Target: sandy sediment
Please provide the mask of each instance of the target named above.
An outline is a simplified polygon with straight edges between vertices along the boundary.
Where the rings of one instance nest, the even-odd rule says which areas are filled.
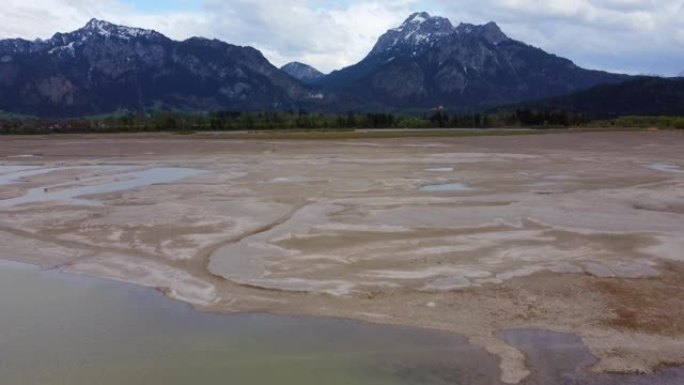
[[[370,141],[312,141],[234,140],[162,137],[102,137],[0,138],[0,202],[38,188],[69,189],[104,184],[126,177],[123,169],[190,168],[205,171],[184,179],[86,196],[95,206],[72,201],[44,201],[0,207],[0,257],[158,288],[175,298],[205,310],[224,312],[254,311],[348,317],[382,323],[412,325],[462,333],[501,358],[502,380],[517,384],[531,373],[525,355],[496,335],[501,329],[534,328],[578,334],[600,360],[593,370],[648,372],[663,366],[684,364],[684,182],[683,133],[607,133],[475,138],[401,139]],[[16,181],[6,176],[20,166],[51,170]],[[447,186],[465,184],[469,189],[440,188],[421,192],[425,185]],[[15,156],[29,153],[42,154],[28,159]]]
[[[218,302],[218,298],[215,286],[201,279],[197,278],[183,270],[141,258],[105,254],[84,260],[66,268],[67,272],[85,274],[133,283],[143,286],[159,289],[166,293],[169,297],[176,299],[198,306],[210,306]]]

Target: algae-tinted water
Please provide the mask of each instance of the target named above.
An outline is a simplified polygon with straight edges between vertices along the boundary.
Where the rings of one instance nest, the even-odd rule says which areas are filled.
[[[481,349],[472,346],[459,336],[409,328],[380,326],[346,320],[262,315],[239,315],[225,316],[199,313],[154,291],[118,283],[39,270],[21,265],[1,263],[0,271],[0,383],[4,385],[46,384],[83,385],[228,384],[253,385],[272,384],[286,385],[329,384],[496,384],[498,376],[496,360]]]

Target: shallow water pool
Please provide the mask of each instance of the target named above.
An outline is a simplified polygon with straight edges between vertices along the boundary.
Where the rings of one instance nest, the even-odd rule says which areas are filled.
[[[652,163],[654,164],[647,165],[646,168],[657,171],[673,173],[684,173],[684,169],[676,165],[671,164],[659,163]]]
[[[29,189],[24,195],[10,199],[0,200],[0,207],[14,206],[24,204],[57,201],[83,205],[97,206],[102,203],[98,201],[80,198],[84,196],[124,191],[156,184],[168,183],[203,174],[202,170],[183,168],[156,168],[134,171],[129,167],[121,169],[108,166],[100,167],[96,166],[89,169],[101,169],[105,171],[119,170],[120,172],[104,176],[88,178],[79,181],[39,187]],[[59,169],[29,169],[4,175],[6,180],[2,180],[0,174],[0,185],[14,183],[23,178],[39,175],[54,171],[78,169],[83,167],[74,167]]]
[[[424,192],[449,192],[470,191],[474,189],[471,186],[465,183],[446,183],[442,184],[431,184],[420,187],[419,191]]]

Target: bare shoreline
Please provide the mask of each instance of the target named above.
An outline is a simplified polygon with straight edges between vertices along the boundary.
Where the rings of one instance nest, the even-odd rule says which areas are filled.
[[[68,182],[79,186],[101,176],[89,168],[125,163],[144,169],[183,167],[206,171],[202,176],[87,197],[105,203],[97,207],[47,202],[0,209],[0,252],[19,261],[156,288],[201,310],[225,313],[256,312],[352,318],[377,323],[424,327],[463,334],[501,359],[502,380],[516,384],[529,374],[524,354],[495,336],[500,329],[531,328],[578,334],[600,360],[593,370],[613,372],[648,372],[663,366],[684,364],[684,302],[676,296],[683,288],[684,175],[677,172],[684,164],[680,151],[684,138],[680,132],[636,133],[616,132],[486,137],[388,139],[381,141],[214,141],[203,138],[166,138],[162,145],[153,137],[0,138],[0,165],[69,166],[77,171],[50,172],[0,187],[0,197],[13,197],[28,189]],[[473,190],[420,192],[424,184],[446,185],[466,182]]]

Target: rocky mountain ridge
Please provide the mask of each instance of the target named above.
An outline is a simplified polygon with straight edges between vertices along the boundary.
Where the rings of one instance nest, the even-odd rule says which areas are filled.
[[[297,79],[307,84],[315,84],[325,76],[324,74],[312,66],[295,61],[287,64],[281,67],[280,69],[296,79]]]
[[[588,88],[598,84],[623,82],[628,76],[583,69],[566,59],[549,54],[541,50],[510,38],[493,22],[482,25],[462,24],[454,27],[448,19],[431,16],[425,12],[412,14],[400,27],[390,30],[381,37],[371,52],[359,63],[332,73],[322,80],[321,84],[330,92],[349,92],[380,105],[396,108],[426,108],[442,106],[464,110],[482,109],[492,106],[560,95]]]
[[[247,110],[268,110],[295,107],[297,103],[309,101],[310,88],[277,69],[257,49],[232,45],[216,40],[193,38],[183,41],[174,41],[155,31],[120,26],[93,19],[82,28],[69,33],[58,33],[48,40],[29,41],[18,39],[0,41],[0,110],[39,116],[76,116],[98,114],[124,110],[142,111],[162,108],[201,111],[224,109]]]

